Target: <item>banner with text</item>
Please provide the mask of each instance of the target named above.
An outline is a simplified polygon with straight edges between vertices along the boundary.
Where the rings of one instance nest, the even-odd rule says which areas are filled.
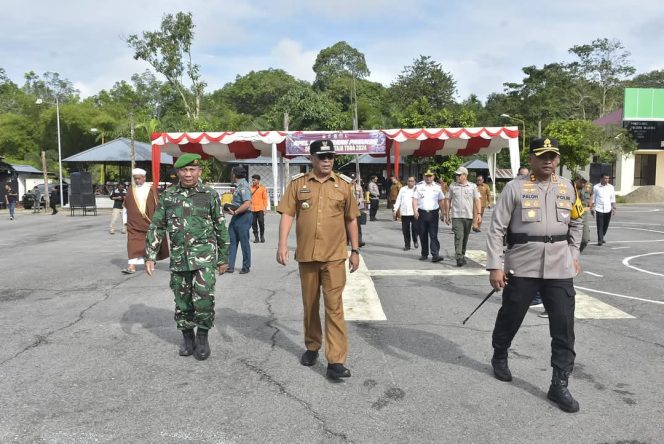
[[[374,154],[386,154],[386,135],[380,131],[357,131],[359,132],[313,133],[289,134],[286,139],[286,155],[290,156],[309,155],[309,145],[316,140],[327,139],[332,141],[337,155]]]

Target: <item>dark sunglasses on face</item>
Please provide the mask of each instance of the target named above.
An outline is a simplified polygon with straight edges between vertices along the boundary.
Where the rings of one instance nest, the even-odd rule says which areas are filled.
[[[321,154],[316,154],[317,158],[320,160],[334,160],[335,155],[331,153],[323,153]]]

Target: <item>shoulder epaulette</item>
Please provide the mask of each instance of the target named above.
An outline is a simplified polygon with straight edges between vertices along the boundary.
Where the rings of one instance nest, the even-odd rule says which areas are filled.
[[[290,180],[292,181],[304,176],[306,174],[304,173],[301,173],[291,176]]]
[[[349,183],[352,183],[352,178],[349,177],[344,174],[338,174],[339,177],[343,180]]]

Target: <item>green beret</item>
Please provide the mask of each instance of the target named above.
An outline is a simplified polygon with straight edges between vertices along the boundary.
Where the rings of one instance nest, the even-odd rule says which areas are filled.
[[[201,160],[201,156],[198,154],[189,153],[185,153],[177,159],[174,165],[175,168],[181,168],[192,165],[194,166],[198,166],[200,165],[199,161]]]

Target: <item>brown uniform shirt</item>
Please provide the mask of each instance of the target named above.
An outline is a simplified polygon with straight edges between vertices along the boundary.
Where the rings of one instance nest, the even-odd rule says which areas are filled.
[[[347,251],[346,222],[357,218],[359,214],[358,205],[350,183],[334,173],[323,183],[316,180],[314,174],[311,172],[295,178],[289,184],[284,195],[277,208],[277,212],[297,218],[296,229],[297,245],[295,259],[299,262],[303,262],[345,260],[348,255]]]
[[[476,186],[479,192],[481,200],[481,207],[482,209],[486,207],[487,205],[491,204],[491,190],[489,186],[485,183]]]

